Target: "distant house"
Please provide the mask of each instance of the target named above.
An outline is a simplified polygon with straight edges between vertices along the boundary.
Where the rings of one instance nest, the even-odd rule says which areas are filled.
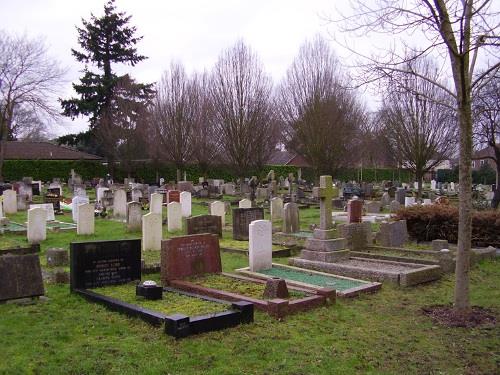
[[[102,160],[102,157],[83,152],[64,146],[60,146],[47,142],[31,142],[7,141],[2,144],[4,148],[4,160],[81,160],[98,161]]]
[[[311,166],[302,155],[292,152],[284,150],[277,150],[273,152],[273,153],[266,164],[269,165],[290,166],[294,166],[298,168],[306,168]]]
[[[479,170],[483,165],[487,164],[494,170],[496,170],[496,164],[494,159],[495,157],[495,153],[493,147],[489,146],[489,147],[484,148],[475,152],[472,157],[472,170]]]

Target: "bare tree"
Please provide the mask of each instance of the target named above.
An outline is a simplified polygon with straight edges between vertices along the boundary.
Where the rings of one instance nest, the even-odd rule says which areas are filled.
[[[4,156],[4,148],[2,143],[6,140],[13,139],[15,134],[22,132],[27,123],[22,121],[21,115],[30,112],[30,116],[37,118],[37,125],[49,123],[59,117],[58,109],[52,105],[60,87],[65,72],[60,66],[58,62],[50,58],[42,38],[30,39],[25,36],[12,36],[0,31],[0,180],[3,180],[2,171]]]
[[[480,85],[484,77],[500,68],[500,60],[498,54],[499,42],[497,12],[492,9],[493,0],[476,1],[472,0],[455,1],[449,0],[412,0],[408,1],[386,0],[369,1],[357,0],[352,1],[352,14],[342,19],[345,31],[360,35],[384,33],[398,39],[399,45],[405,46],[409,35],[419,35],[419,45],[411,48],[413,58],[432,54],[438,57],[441,62],[449,67],[454,85],[452,90],[425,76],[420,77],[433,83],[454,98],[459,127],[459,169],[460,173],[458,245],[456,267],[456,279],[454,299],[454,309],[456,314],[466,316],[471,312],[469,293],[469,277],[472,219],[472,179],[471,168],[472,146],[472,90]],[[407,54],[399,55],[397,51],[380,48],[381,54],[367,57],[362,72],[364,82],[372,82],[382,77],[402,71],[400,64],[406,60]],[[476,60],[480,50],[489,57],[483,72],[475,75]],[[402,70],[407,74],[421,76],[418,72],[410,70]]]
[[[284,127],[285,142],[288,147],[303,155],[313,167],[317,175],[324,173],[334,174],[341,168],[352,162],[352,156],[353,146],[358,139],[360,125],[365,117],[363,107],[355,97],[355,93],[344,88],[345,78],[340,69],[340,65],[324,39],[317,37],[311,42],[305,42],[300,49],[298,55],[293,62],[278,90],[278,104]]]
[[[403,163],[404,167],[412,171],[418,183],[418,197],[421,197],[423,176],[429,171],[444,160],[450,159],[456,151],[456,141],[457,132],[455,111],[450,97],[434,84],[417,76],[401,73],[390,76],[386,84],[386,90],[381,112],[383,130],[389,141],[391,150]],[[429,60],[415,60],[407,63],[416,65],[412,70],[431,78],[436,82],[440,82],[439,73]]]
[[[500,75],[498,74],[489,79],[476,93],[473,100],[474,118],[474,133],[476,141],[480,145],[493,148],[494,155],[490,158],[496,163],[496,188],[494,192],[494,196],[492,202],[492,208],[498,208],[500,203]]]
[[[230,164],[236,172],[242,175],[250,168],[262,166],[267,160],[272,152],[277,141],[277,126],[271,100],[272,84],[270,77],[265,74],[261,63],[255,54],[242,41],[238,41],[234,46],[221,54],[213,70],[211,77],[211,96],[213,119],[217,135],[220,139],[221,145],[224,152],[224,161]]]

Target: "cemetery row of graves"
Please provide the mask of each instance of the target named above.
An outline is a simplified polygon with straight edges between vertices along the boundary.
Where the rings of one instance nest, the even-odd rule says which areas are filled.
[[[119,183],[101,179],[95,187],[72,171],[67,184],[56,179],[48,184],[26,178],[3,191],[1,209],[0,302],[14,302],[17,309],[27,308],[23,304],[35,302],[35,307],[53,304],[49,291],[53,288],[70,291],[64,298],[82,297],[82,304],[101,306],[109,315],[118,314],[131,322],[142,321],[158,334],[191,340],[223,330],[246,330],[262,321],[280,324],[337,309],[345,304],[370,302],[375,304],[386,295],[386,289],[402,298],[408,293],[414,297],[441,282],[449,283],[455,268],[456,244],[440,239],[418,244],[409,237],[406,220],[395,220],[394,214],[407,207],[426,206],[446,206],[454,203],[457,188],[454,183],[438,187],[434,181],[425,189],[423,199],[416,199],[418,187],[386,181],[380,184],[363,184],[334,182],[331,176],[321,176],[318,186],[306,185],[292,175],[277,181],[272,170],[263,182],[252,176],[239,185],[221,180],[184,181],[156,186],[136,183],[131,178]],[[483,246],[472,250],[471,264],[494,264],[498,250],[493,246]],[[494,362],[488,361],[481,365],[488,369]],[[307,321],[307,326],[315,325],[316,321]]]

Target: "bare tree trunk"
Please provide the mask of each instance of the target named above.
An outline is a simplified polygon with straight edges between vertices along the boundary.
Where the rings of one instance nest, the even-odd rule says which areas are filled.
[[[176,173],[176,182],[179,183],[177,182],[181,181],[181,172],[182,172],[180,168],[177,168]]]
[[[3,141],[0,141],[0,182],[4,182],[3,171],[4,161],[5,145],[5,141],[1,140]]]
[[[497,209],[499,207],[500,201],[500,151],[496,153],[496,184],[493,198],[491,204],[491,205],[493,209]]]
[[[417,194],[417,199],[420,199],[422,196],[423,178],[422,175],[418,174],[416,174],[417,181],[418,185]]]

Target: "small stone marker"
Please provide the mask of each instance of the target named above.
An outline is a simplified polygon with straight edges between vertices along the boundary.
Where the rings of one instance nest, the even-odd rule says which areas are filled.
[[[249,265],[250,271],[255,272],[272,268],[272,223],[268,220],[257,220],[250,223],[249,228]]]
[[[81,204],[85,203],[89,203],[89,199],[88,197],[76,196],[72,198],[72,216],[73,222],[77,222],[78,220],[78,206]]]
[[[121,189],[119,189],[114,192],[113,209],[113,217],[117,218],[118,219],[125,219],[127,216],[127,196],[125,191]]]
[[[332,177],[332,176],[327,175],[320,176],[320,186],[313,188],[313,196],[320,199],[320,229],[324,230],[328,230],[332,228],[332,199],[334,196],[338,196],[338,188],[336,191],[336,195],[333,188]]]
[[[142,217],[142,250],[161,250],[162,230],[162,218],[160,214],[151,212],[143,216]]]
[[[249,240],[249,233],[248,231],[250,223],[255,220],[264,220],[264,212],[262,208],[256,207],[254,208],[236,208],[232,210],[233,222],[233,239],[238,240]]]
[[[362,222],[362,215],[363,203],[361,200],[357,199],[352,199],[348,201],[347,208],[348,223],[358,223]]]
[[[133,202],[135,201],[127,203],[127,230],[130,231],[137,231],[141,230],[142,222],[142,205],[138,202]]]
[[[413,197],[405,197],[405,203],[404,201],[405,207],[410,207],[414,205],[415,205],[415,198]]]
[[[390,212],[392,213],[396,212],[400,209],[401,205],[398,201],[395,200],[390,203]]]
[[[3,206],[5,214],[12,214],[17,213],[17,194],[15,190],[5,190],[3,193]]]
[[[182,212],[182,216],[185,217],[190,217],[192,212],[192,200],[191,193],[187,191],[182,191],[180,194],[180,200]]]
[[[37,207],[28,210],[28,214],[27,235],[28,243],[33,244],[37,244],[46,239],[46,222],[47,212],[43,208]]]
[[[199,215],[197,216],[186,218],[187,232],[188,235],[197,234],[201,234],[206,233],[215,234],[220,237],[222,237],[221,217],[216,215]]]
[[[283,229],[283,233],[295,233],[300,230],[299,219],[299,209],[297,204],[293,202],[289,202],[284,205]],[[330,208],[331,210],[331,203]]]
[[[171,232],[182,230],[182,211],[181,204],[178,202],[172,202],[167,205],[167,215],[168,231]]]
[[[448,240],[445,240],[437,239],[432,241],[432,250],[435,251],[439,251],[443,249],[449,249],[449,245]]]
[[[279,197],[275,197],[271,199],[270,212],[271,210],[271,221],[282,220],[283,218],[283,199]]]
[[[163,195],[159,193],[158,193],[152,193],[150,199],[150,213],[156,214],[160,214],[161,217],[163,215],[162,214]]]
[[[50,248],[46,250],[47,267],[54,267],[67,266],[69,263],[69,254],[67,250],[62,248]]]
[[[167,203],[176,202],[180,203],[180,193],[182,193],[178,190],[169,190],[167,193]]]
[[[209,213],[212,215],[219,216],[221,219],[221,225],[223,229],[225,225],[225,206],[224,202],[219,201],[215,201],[210,204],[209,209]]]
[[[289,294],[285,279],[283,279],[274,277],[267,280],[265,289],[263,293],[263,299],[285,299],[289,298]]]
[[[38,207],[44,209],[46,212],[46,220],[49,221],[54,221],[55,219],[54,207],[53,206],[51,203],[46,203],[44,204],[32,204],[31,203],[30,208],[36,208]]]
[[[179,279],[210,273],[220,273],[222,270],[218,236],[210,234],[196,234],[198,235],[181,236],[162,241],[161,258],[161,280],[163,285],[168,285],[170,280]]]
[[[243,199],[239,201],[239,208],[252,208],[252,202],[248,199]]]
[[[77,228],[77,234],[82,235],[87,235],[94,234],[95,230],[95,215],[94,213],[95,209],[94,204],[90,203],[83,203],[78,205]]]

